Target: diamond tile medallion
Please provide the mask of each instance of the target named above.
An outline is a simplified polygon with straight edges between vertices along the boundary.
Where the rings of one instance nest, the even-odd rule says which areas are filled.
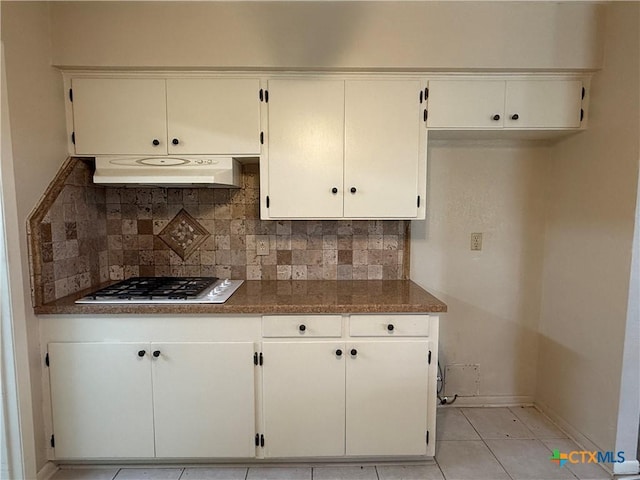
[[[183,209],[178,213],[166,226],[158,235],[172,250],[184,260],[192,254],[210,235],[210,234],[199,222]]]

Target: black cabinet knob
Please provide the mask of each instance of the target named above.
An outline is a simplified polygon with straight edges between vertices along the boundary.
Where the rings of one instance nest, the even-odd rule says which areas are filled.
[[[306,331],[306,326],[304,324],[300,324],[302,325],[299,325],[299,331],[302,332]]]
[[[154,352],[152,353],[155,358],[158,358],[160,356],[161,352],[158,350],[154,350],[156,351],[152,351]]]
[[[179,139],[175,138],[172,139],[172,144],[174,145],[178,145],[179,143]]]
[[[356,356],[358,352],[357,351],[355,348],[353,349],[351,349],[350,353],[352,356]]]
[[[333,187],[331,191],[332,191],[333,194],[337,194],[338,192],[338,188],[334,187]]]
[[[492,118],[495,122],[496,121],[500,120],[500,118],[501,118],[499,114],[495,114]]]
[[[517,120],[519,119],[519,115],[516,113],[515,115],[514,113],[511,117],[512,120]]]
[[[138,356],[140,357],[144,357],[146,355],[146,351],[145,350],[142,350],[138,351]]]
[[[388,324],[387,326],[387,330],[390,332],[394,331],[394,325],[392,324]]]
[[[160,143],[161,142],[157,139],[154,139],[152,142],[152,143],[154,146],[158,146]]]
[[[338,357],[342,356],[343,353],[341,349],[337,349],[335,353]]]
[[[356,187],[351,187],[350,190],[351,193],[354,194],[355,194],[357,190]]]

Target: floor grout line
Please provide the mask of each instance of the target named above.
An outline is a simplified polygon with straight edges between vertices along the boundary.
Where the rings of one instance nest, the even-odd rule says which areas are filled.
[[[499,460],[495,454],[491,449],[475,426],[462,410],[460,407],[460,412],[469,423],[476,432],[485,446],[489,451],[493,457],[501,467],[510,480],[515,480],[507,470],[505,467]],[[446,477],[445,475],[445,480],[447,480]]]

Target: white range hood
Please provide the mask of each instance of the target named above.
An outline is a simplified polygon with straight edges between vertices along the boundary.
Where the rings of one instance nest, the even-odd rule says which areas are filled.
[[[192,186],[214,188],[241,187],[241,167],[238,161],[233,157],[212,155],[182,156],[99,156],[95,158],[96,169],[94,176],[94,183],[116,186],[124,186],[145,185],[167,187],[179,187]]]

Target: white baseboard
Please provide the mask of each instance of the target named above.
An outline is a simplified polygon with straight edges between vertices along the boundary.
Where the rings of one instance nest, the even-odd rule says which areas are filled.
[[[472,396],[464,397],[458,396],[452,406],[477,407],[510,406],[528,406],[533,405],[533,396]],[[449,401],[450,403],[453,397],[449,397]],[[451,406],[451,403],[446,404]]]
[[[49,480],[59,469],[57,465],[50,461],[43,466],[43,468],[38,471],[37,476],[37,480]]]
[[[640,464],[638,460],[626,460],[625,462],[614,464],[613,469],[613,473],[616,475],[634,475],[633,478],[640,479],[638,475],[640,472]],[[631,480],[630,478],[626,480]]]
[[[594,451],[607,450],[593,443],[589,438],[585,436],[572,425],[565,420],[560,415],[547,405],[540,402],[536,402],[535,405],[540,411],[546,415],[564,431],[573,440],[581,447],[587,450]]]

